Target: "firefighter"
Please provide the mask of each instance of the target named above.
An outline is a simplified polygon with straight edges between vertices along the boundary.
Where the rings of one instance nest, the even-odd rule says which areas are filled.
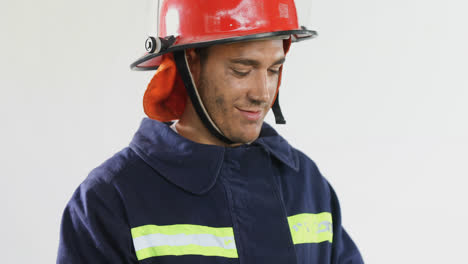
[[[358,249],[342,226],[338,200],[332,188],[311,159],[293,147],[263,120],[269,110],[273,109],[277,123],[285,123],[279,104],[278,95],[283,64],[292,42],[313,38],[316,32],[299,25],[296,5],[293,0],[239,0],[217,1],[193,0],[166,0],[157,2],[158,31],[146,40],[146,54],[131,65],[134,70],[156,70],[143,98],[143,106],[148,118],[144,118],[130,145],[93,170],[72,196],[63,214],[57,263],[209,263],[266,263],[270,264],[313,263],[363,263]]]

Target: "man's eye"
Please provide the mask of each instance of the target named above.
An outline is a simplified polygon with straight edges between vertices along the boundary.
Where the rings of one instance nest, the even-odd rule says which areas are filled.
[[[270,72],[274,74],[279,74],[280,70],[278,69],[269,69]]]
[[[232,69],[235,74],[241,76],[246,76],[251,72],[249,71],[241,71],[234,69]]]

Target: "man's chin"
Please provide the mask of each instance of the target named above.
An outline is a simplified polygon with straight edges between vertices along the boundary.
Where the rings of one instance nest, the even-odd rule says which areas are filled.
[[[254,128],[247,130],[245,130],[241,132],[236,135],[234,135],[230,138],[233,142],[242,144],[246,144],[250,143],[254,141],[258,138],[260,133],[261,127],[259,128]]]

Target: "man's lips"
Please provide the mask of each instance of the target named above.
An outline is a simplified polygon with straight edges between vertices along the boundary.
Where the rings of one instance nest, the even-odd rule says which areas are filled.
[[[262,114],[262,110],[250,109],[245,109],[237,108],[242,115],[247,119],[251,121],[256,121],[260,119]]]

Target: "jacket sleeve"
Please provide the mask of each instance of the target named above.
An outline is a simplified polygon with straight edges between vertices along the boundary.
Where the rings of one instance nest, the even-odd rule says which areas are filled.
[[[125,211],[115,188],[109,183],[100,182],[85,180],[75,192],[64,211],[61,224],[59,248],[57,260],[57,264],[90,263],[137,263],[129,226],[126,219]]]
[[[336,194],[331,185],[327,182],[328,186],[330,190],[332,211],[333,219],[333,239],[332,262],[334,264],[360,264],[364,262],[358,248],[357,247],[343,227],[341,220],[341,212],[338,199]]]

